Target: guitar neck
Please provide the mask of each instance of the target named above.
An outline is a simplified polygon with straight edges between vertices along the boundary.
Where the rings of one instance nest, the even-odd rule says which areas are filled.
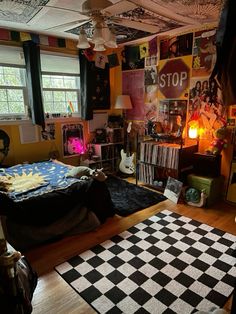
[[[130,156],[130,152],[129,141],[129,133],[127,133],[127,137],[126,146],[126,156]]]

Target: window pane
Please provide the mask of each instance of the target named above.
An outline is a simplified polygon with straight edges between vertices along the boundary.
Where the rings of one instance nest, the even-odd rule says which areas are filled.
[[[62,76],[56,75],[47,75],[43,74],[42,76],[43,80],[43,88],[53,88],[72,89],[78,89],[80,86],[77,84],[81,81],[77,79],[79,78],[75,76],[66,76],[60,75]]]
[[[54,100],[53,99],[53,92],[51,91],[44,91],[43,93],[44,101],[46,102]]]
[[[1,69],[0,74],[0,85],[3,86],[25,86],[25,79],[24,81],[25,73],[25,69],[19,68],[4,67],[0,66]]]
[[[0,101],[0,114],[8,114],[8,104],[9,103],[5,102]]]
[[[26,73],[24,68],[20,68],[7,66],[0,66],[0,114],[9,116],[17,114],[26,115],[25,107],[24,90],[26,86],[25,77]]]
[[[23,97],[23,91],[21,90],[16,90],[10,89],[12,90],[8,90],[7,93],[8,100],[9,102],[14,101],[16,101],[23,102],[24,98]]]
[[[54,109],[55,111],[53,112],[66,112],[65,106],[65,102],[54,102]]]
[[[56,112],[54,110],[53,102],[44,102],[44,111],[50,113]]]
[[[4,89],[1,90],[0,88],[0,101],[6,101],[7,99],[7,91]]]
[[[42,83],[43,81],[43,88],[50,88],[51,86],[51,80],[50,76],[44,75],[43,78]]]
[[[9,111],[12,113],[20,114],[24,114],[25,113],[24,104],[23,102],[9,102]]]
[[[74,112],[78,112],[78,93],[80,87],[78,83],[80,83],[79,77],[75,76],[51,75],[47,74],[47,75],[43,74],[43,84],[44,92],[43,90],[44,104],[44,108],[45,112],[54,113],[66,113],[68,110],[68,105],[70,101],[74,108]]]
[[[77,88],[76,83],[76,82],[75,78],[67,77],[65,77],[64,80],[64,86],[67,88],[71,89],[75,89]]]

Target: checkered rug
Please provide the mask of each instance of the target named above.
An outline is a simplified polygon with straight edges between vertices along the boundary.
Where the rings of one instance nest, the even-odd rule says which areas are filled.
[[[172,212],[165,210],[114,237],[56,267],[56,271],[99,313],[124,313],[128,314],[135,313],[143,313],[167,314],[175,313],[182,314],[193,313],[197,310],[203,310],[207,311],[214,307],[223,307],[233,290],[236,274],[235,259],[232,254],[236,246],[236,236],[227,233],[199,222]]]

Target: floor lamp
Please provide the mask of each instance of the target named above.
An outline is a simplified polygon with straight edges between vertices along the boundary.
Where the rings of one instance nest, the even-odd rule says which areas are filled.
[[[116,99],[116,100],[115,104],[114,109],[120,109],[124,111],[124,115],[125,113],[125,111],[133,108],[130,96],[128,95],[118,95]]]

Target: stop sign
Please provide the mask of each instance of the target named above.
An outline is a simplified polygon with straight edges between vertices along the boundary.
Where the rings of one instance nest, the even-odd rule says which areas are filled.
[[[189,67],[186,65],[182,59],[176,59],[174,60],[168,60],[160,71],[159,74],[159,88],[163,95],[167,98],[179,98],[189,85],[190,71]]]

